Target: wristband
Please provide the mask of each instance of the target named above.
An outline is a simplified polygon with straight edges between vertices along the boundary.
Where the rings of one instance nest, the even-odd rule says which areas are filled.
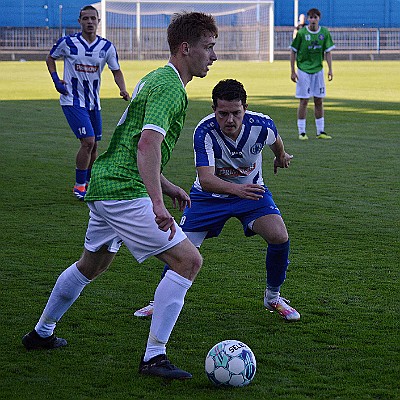
[[[53,81],[56,89],[58,92],[64,95],[67,95],[68,93],[67,89],[65,85],[59,78],[57,72],[52,72],[51,75]]]
[[[52,72],[51,75],[51,77],[54,83],[59,82],[60,80],[58,75],[57,72]]]

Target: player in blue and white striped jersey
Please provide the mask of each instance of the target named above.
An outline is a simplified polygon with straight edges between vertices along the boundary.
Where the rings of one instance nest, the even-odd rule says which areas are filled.
[[[227,79],[219,82],[213,89],[213,113],[204,118],[197,126],[194,133],[194,148],[197,176],[190,192],[191,206],[185,208],[180,224],[187,236],[196,247],[200,247],[204,239],[218,236],[229,218],[235,217],[241,221],[245,236],[260,235],[268,244],[266,258],[266,280],[267,286],[264,296],[264,306],[271,311],[276,311],[288,321],[296,321],[300,319],[300,314],[290,306],[288,301],[280,296],[280,289],[285,279],[288,265],[289,245],[288,233],[280,212],[263,180],[262,173],[262,149],[268,145],[274,154],[274,174],[281,168],[288,168],[292,157],[285,151],[283,142],[273,121],[269,116],[247,110],[247,95],[242,83],[232,79]],[[151,304],[135,312],[136,316],[151,315]]]
[[[99,19],[97,9],[92,6],[86,6],[81,9],[78,21],[81,25],[82,31],[78,33],[60,38],[47,56],[46,63],[56,89],[60,94],[60,103],[67,120],[72,130],[81,143],[76,159],[76,180],[73,192],[78,199],[83,200],[86,193],[86,186],[90,179],[91,166],[97,157],[97,142],[101,140],[102,130],[101,108],[99,95],[101,80],[101,74],[106,64],[112,72],[116,83],[120,90],[120,94],[123,99],[129,100],[129,94],[126,89],[124,78],[118,60],[118,56],[114,45],[108,40],[96,35]],[[64,58],[64,71],[63,80],[57,75],[56,59]]]
[[[231,112],[219,109],[217,104],[213,106],[216,112],[205,117],[196,127],[194,137],[195,167],[205,167],[210,166],[214,167],[213,175],[225,181],[237,184],[251,184],[264,185],[262,174],[262,150],[265,145],[273,145],[276,141],[278,134],[273,120],[266,115],[245,110],[247,106],[242,107],[237,101],[238,109]],[[198,175],[193,188],[202,191],[202,186]],[[205,196],[214,196],[217,194],[204,191]],[[232,193],[221,193],[225,196]],[[220,126],[221,121],[225,126]],[[241,185],[240,190],[245,189]]]

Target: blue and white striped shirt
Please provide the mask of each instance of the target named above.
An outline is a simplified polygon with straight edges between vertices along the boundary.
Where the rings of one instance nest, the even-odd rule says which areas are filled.
[[[242,184],[247,184],[251,183],[255,184],[264,185],[262,174],[262,151],[265,145],[272,145],[276,140],[278,134],[277,129],[272,119],[266,115],[249,111],[246,111],[244,117],[240,134],[235,141],[223,134],[218,124],[214,114],[209,115],[199,122],[194,133],[194,141],[195,163],[196,167],[207,166],[215,166],[215,175],[226,181]],[[202,190],[200,182],[197,176],[194,186],[197,190]]]
[[[114,45],[109,41],[97,35],[96,40],[90,44],[83,38],[82,33],[77,33],[72,35],[60,38],[50,51],[50,56],[55,59],[64,58],[64,73],[63,78],[67,85],[68,95],[60,95],[60,104],[63,106],[70,106],[83,107],[90,110],[96,109],[101,110],[99,94],[101,80],[101,74],[106,63],[111,70],[119,70],[118,56]]]

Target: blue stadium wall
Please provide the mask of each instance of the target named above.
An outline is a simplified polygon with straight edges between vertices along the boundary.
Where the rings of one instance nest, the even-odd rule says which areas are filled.
[[[394,28],[400,27],[400,0],[352,0],[350,6],[348,0],[321,0],[317,1],[299,0],[299,13],[306,13],[309,8],[318,7],[322,13],[322,24],[331,27],[371,27]],[[0,7],[0,26],[7,27],[50,27],[54,28],[61,27],[79,28],[77,21],[80,8],[90,2],[79,0],[69,0],[65,3],[61,0],[1,0]],[[292,0],[275,0],[275,25],[280,26],[292,26],[294,21],[294,8]]]

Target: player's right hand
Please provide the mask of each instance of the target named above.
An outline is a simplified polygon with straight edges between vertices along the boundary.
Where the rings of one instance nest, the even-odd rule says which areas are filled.
[[[175,221],[174,219],[165,207],[166,206],[160,206],[158,207],[153,205],[153,211],[155,215],[155,221],[157,224],[159,229],[165,232],[169,230],[171,231],[168,240],[172,240],[175,235],[176,232]]]
[[[121,89],[120,94],[120,95],[125,101],[129,101],[130,100],[130,96],[128,92],[126,91],[122,91]]]
[[[67,95],[68,93],[68,91],[64,82],[60,80],[55,82],[54,83],[55,87],[58,92],[64,95]]]
[[[58,92],[64,95],[68,94],[68,92],[65,81],[60,79],[56,71],[55,71],[50,74],[56,89]]]

